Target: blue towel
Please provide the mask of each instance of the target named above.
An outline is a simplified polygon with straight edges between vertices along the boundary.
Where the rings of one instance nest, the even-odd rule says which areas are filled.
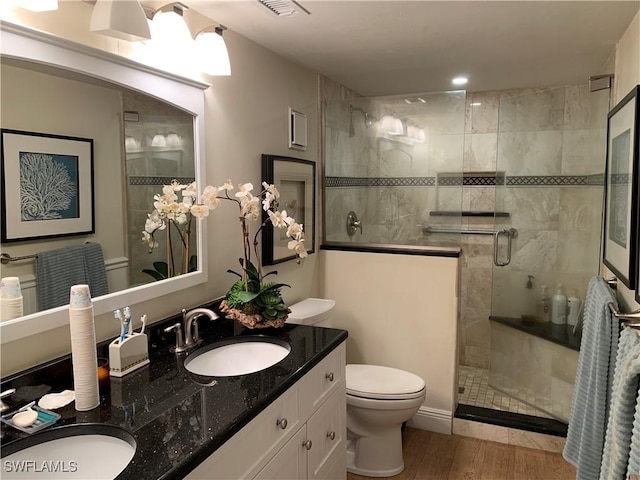
[[[40,311],[64,305],[69,304],[70,287],[77,284],[85,284],[89,285],[91,296],[95,297],[109,293],[105,266],[100,243],[89,243],[82,245],[65,247],[58,249],[40,252],[36,259],[36,272],[38,299]]]
[[[611,306],[618,306],[610,289],[601,277],[593,277],[589,283],[585,300],[583,320],[583,332],[573,395],[572,408],[565,447],[562,456],[577,468],[576,480],[593,480],[599,478],[608,414],[619,332],[619,322],[612,319]]]
[[[640,378],[640,337],[637,331],[630,328],[625,328],[620,336],[617,353],[610,410],[600,473],[600,480],[606,480],[625,479],[629,461],[633,423],[638,394],[638,386]]]
[[[631,437],[630,454],[627,475],[629,476],[633,475],[640,476],[640,393],[639,391],[636,400],[636,405]]]

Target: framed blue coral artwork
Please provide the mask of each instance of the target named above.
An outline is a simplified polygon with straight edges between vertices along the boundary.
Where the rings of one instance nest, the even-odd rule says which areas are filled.
[[[3,243],[95,233],[94,216],[93,140],[91,139],[6,129],[1,129],[1,158],[0,179],[2,202],[2,217],[1,234]]]
[[[638,205],[640,196],[638,179],[639,161],[640,104],[638,101],[640,86],[636,87],[611,110],[608,117],[606,171],[605,172],[605,208],[603,238],[603,262],[628,289],[635,290],[638,264],[637,254],[638,230]]]

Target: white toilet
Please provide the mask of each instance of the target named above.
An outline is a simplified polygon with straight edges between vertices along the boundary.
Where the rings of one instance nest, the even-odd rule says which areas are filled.
[[[405,371],[389,367],[370,365],[350,364],[346,366],[347,416],[347,471],[360,475],[374,477],[386,477],[399,474],[404,468],[401,433],[402,424],[412,418],[424,401],[426,392],[424,379]],[[287,322],[319,326],[331,326],[326,323],[331,319],[335,301],[325,299],[309,298],[288,307],[292,310]]]

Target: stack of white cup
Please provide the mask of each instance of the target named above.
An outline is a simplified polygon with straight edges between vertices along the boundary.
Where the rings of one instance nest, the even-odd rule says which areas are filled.
[[[87,411],[99,406],[99,396],[97,366],[96,341],[93,308],[88,285],[75,285],[71,287],[69,311],[72,358],[75,396],[75,408],[79,411]]]
[[[3,277],[0,282],[0,321],[11,320],[23,316],[23,297],[21,291],[20,282],[18,277]]]

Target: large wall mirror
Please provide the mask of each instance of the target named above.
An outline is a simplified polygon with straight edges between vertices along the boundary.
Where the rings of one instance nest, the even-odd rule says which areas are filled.
[[[109,289],[93,299],[95,314],[102,314],[124,305],[131,305],[206,282],[206,265],[205,232],[194,223],[190,237],[188,250],[182,247],[177,230],[172,233],[173,254],[169,255],[165,243],[169,241],[165,233],[156,236],[159,246],[152,250],[141,240],[147,216],[153,209],[154,195],[162,193],[162,187],[175,179],[184,184],[196,181],[199,187],[204,183],[204,94],[207,84],[173,75],[141,65],[119,56],[6,22],[0,22],[1,82],[3,107],[1,128],[24,132],[18,138],[28,144],[35,133],[61,137],[74,137],[93,140],[93,186],[95,221],[95,233],[72,236],[14,240],[2,244],[2,253],[13,257],[49,256],[61,248],[89,243],[101,245]],[[32,258],[2,264],[2,277],[15,276],[22,280],[25,316],[0,323],[0,335],[2,344],[69,323],[65,306],[46,306],[37,295],[38,282],[46,282],[40,271],[36,272]],[[175,263],[174,276],[164,279],[143,272],[167,262]],[[186,250],[190,258],[180,259]],[[4,208],[16,208],[5,202]],[[3,172],[6,187],[9,180]]]

